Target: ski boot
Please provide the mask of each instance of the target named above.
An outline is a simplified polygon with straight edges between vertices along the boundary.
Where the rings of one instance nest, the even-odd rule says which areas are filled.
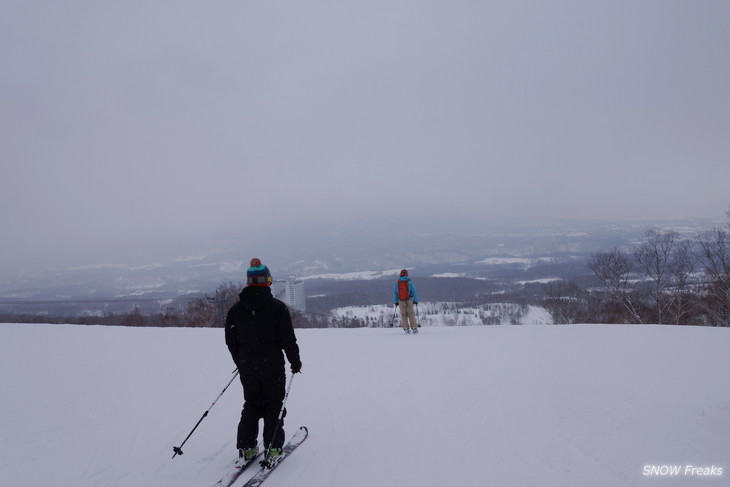
[[[236,463],[236,467],[242,468],[249,463],[254,459],[255,459],[258,454],[258,447],[239,449],[239,457]]]
[[[282,456],[282,448],[268,448],[266,454],[265,459],[261,463],[261,465],[267,468],[271,469],[281,460]]]

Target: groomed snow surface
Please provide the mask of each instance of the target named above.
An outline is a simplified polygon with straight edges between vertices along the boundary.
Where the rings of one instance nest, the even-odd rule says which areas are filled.
[[[730,485],[730,329],[658,326],[577,325],[573,326],[525,326],[423,327],[418,335],[405,335],[399,328],[297,330],[304,365],[303,374],[295,376],[289,400],[286,426],[289,436],[300,424],[309,426],[310,438],[266,480],[266,487],[481,486],[657,486]],[[179,445],[229,380],[234,367],[226,349],[222,329],[169,329],[84,326],[0,324],[0,483],[4,486],[65,486],[211,487],[234,462],[236,428],[243,398],[239,381],[234,382],[173,461],[171,447]],[[645,475],[647,466],[681,466],[680,474]],[[697,476],[713,467],[723,475]],[[686,473],[688,466],[707,468]]]

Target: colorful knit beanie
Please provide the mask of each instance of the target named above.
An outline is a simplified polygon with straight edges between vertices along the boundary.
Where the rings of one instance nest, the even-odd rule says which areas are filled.
[[[269,269],[264,265],[261,262],[258,258],[253,258],[250,263],[250,267],[247,271],[247,286],[267,286],[271,285],[272,279]]]

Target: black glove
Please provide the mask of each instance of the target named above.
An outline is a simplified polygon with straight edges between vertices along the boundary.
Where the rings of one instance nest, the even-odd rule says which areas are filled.
[[[302,366],[302,362],[301,361],[297,362],[299,363],[291,364],[291,371],[293,374],[300,373],[301,371]]]
[[[394,303],[394,307],[398,307],[398,303]]]

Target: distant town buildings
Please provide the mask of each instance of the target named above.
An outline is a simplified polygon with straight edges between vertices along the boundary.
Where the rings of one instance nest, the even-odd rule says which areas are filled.
[[[306,300],[304,286],[304,281],[288,280],[277,280],[272,283],[271,288],[273,296],[287,304],[289,308],[302,312],[306,312]]]

